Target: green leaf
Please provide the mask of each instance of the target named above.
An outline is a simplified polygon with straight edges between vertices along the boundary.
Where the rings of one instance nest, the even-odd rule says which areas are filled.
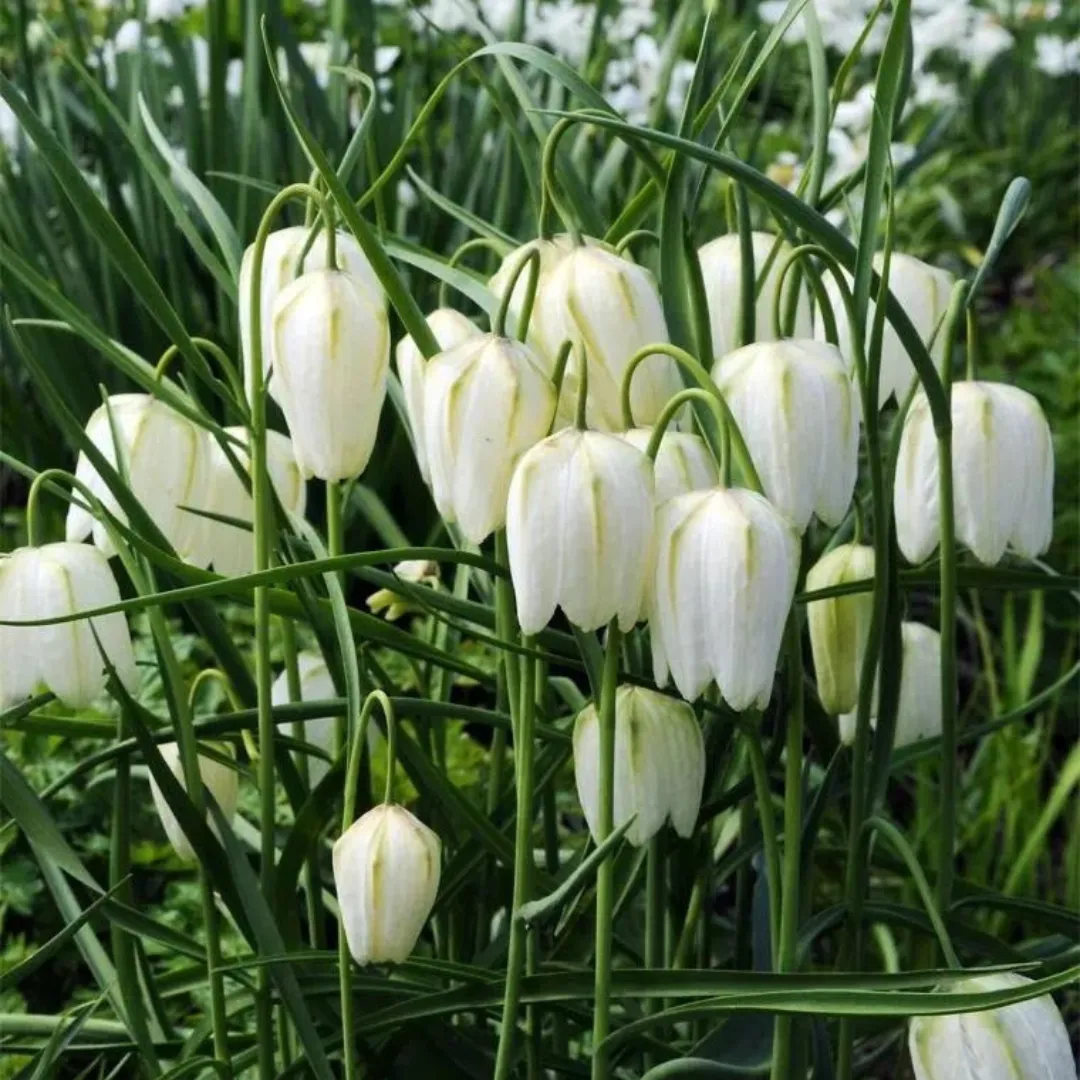
[[[1025,213],[1031,197],[1031,182],[1024,177],[1015,177],[1010,183],[1002,200],[988,246],[973,280],[967,298],[967,307],[971,307],[986,277],[992,269],[1007,241]]]

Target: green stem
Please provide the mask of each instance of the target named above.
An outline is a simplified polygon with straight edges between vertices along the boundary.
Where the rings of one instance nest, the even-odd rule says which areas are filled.
[[[506,335],[505,324],[510,304],[522,273],[527,269],[529,273],[526,284],[526,291],[518,322],[514,329],[518,338],[525,341],[535,299],[539,276],[541,257],[539,247],[531,247],[519,260],[512,269],[492,325],[493,333],[500,336]]]
[[[545,141],[542,158],[541,204],[539,215],[539,228],[541,239],[551,236],[548,226],[548,208],[553,207],[576,246],[582,244],[582,238],[573,218],[568,212],[556,192],[555,155],[558,144],[564,133],[575,121],[569,118],[561,118],[552,128]]]
[[[610,988],[613,947],[614,881],[614,855],[610,854],[601,864],[597,872],[594,1004],[592,1043],[592,1080],[607,1080],[610,1075],[609,1051],[604,1045],[610,1030]],[[621,635],[615,619],[609,623],[602,679],[599,721],[599,798],[595,841],[601,844],[613,830],[614,800],[615,706],[618,679],[618,661]]]
[[[250,304],[251,356],[248,392],[251,413],[249,442],[253,529],[253,572],[269,570],[272,499],[269,489],[266,438],[266,395],[262,334],[262,276],[266,242],[275,218],[289,200],[311,198],[322,204],[323,196],[308,184],[292,184],[272,199],[260,222],[253,249],[250,297],[240,299]],[[253,587],[255,674],[258,723],[258,782],[260,798],[260,883],[264,899],[273,911],[274,889],[276,798],[274,755],[275,729],[271,698],[270,625],[269,589],[265,584]],[[263,1080],[272,1080],[276,1074],[272,984],[268,967],[262,965],[257,971],[256,1020],[259,1077]]]
[[[516,812],[513,897],[511,909],[510,936],[501,1027],[494,1074],[495,1080],[508,1080],[512,1069],[514,1054],[514,1042],[522,981],[526,960],[528,927],[517,914],[530,899],[533,870],[534,771],[535,660],[524,659],[517,719],[515,730]],[[534,644],[531,638],[525,638],[525,645],[531,648]]]
[[[345,782],[341,833],[345,834],[354,821],[361,760],[366,743],[366,733],[371,714],[376,704],[381,708],[386,721],[388,744],[388,789],[391,782],[394,760],[393,754],[396,725],[392,701],[382,690],[374,690],[365,699],[349,750]],[[356,1057],[356,1022],[351,986],[352,958],[349,950],[342,916],[339,911],[338,936],[339,987],[343,1045],[342,1049],[345,1080],[356,1080],[358,1075]]]
[[[654,970],[664,967],[663,929],[665,904],[664,885],[664,855],[661,835],[657,834],[649,842],[646,867],[645,960],[645,969]],[[643,1004],[643,1013],[648,1016],[658,1011],[661,1006],[660,999],[646,998]],[[646,1070],[655,1063],[651,1054],[646,1054],[644,1065]]]
[[[782,876],[781,863],[772,798],[768,783],[768,769],[761,745],[759,727],[760,713],[747,716],[741,726],[746,738],[758,809],[758,816],[766,867],[770,920],[770,937],[774,970],[777,965],[777,955],[781,909],[781,886]]]
[[[342,485],[333,481],[326,481],[325,486],[327,546],[327,551],[330,557],[337,557],[344,553],[344,535]],[[348,737],[346,716],[335,717],[332,749],[335,760],[344,754]],[[338,578],[344,587],[344,573],[339,573]]]
[[[787,626],[789,714],[786,732],[783,879],[779,947],[777,953],[777,970],[781,973],[794,972],[796,968],[800,902],[800,872],[802,817],[802,752],[804,717],[803,664],[797,611],[793,608]],[[778,1014],[775,1023],[772,1075],[773,1080],[786,1080],[791,1071],[792,1039],[795,1018],[790,1014]]]

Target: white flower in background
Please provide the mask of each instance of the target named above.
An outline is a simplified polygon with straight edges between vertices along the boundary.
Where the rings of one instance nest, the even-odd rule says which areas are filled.
[[[971,21],[966,33],[955,43],[957,53],[976,70],[982,70],[998,55],[1010,49],[1014,43],[1013,35],[1001,25],[993,15],[980,9],[973,9]]]
[[[1080,37],[1067,41],[1055,35],[1038,35],[1035,40],[1035,66],[1046,75],[1056,78],[1080,72]]]
[[[945,107],[955,105],[959,100],[959,91],[954,83],[946,82],[933,72],[923,71],[913,73],[912,90],[909,107],[925,107],[932,106]],[[894,165],[896,160],[894,153]]]
[[[324,659],[318,652],[302,651],[297,654],[297,671],[299,678],[300,702],[308,702],[338,699],[338,694]],[[333,716],[312,718],[303,722],[304,740],[322,751],[332,760],[334,756],[334,732],[337,717]],[[307,755],[304,759],[307,764],[308,783],[312,788],[318,785],[330,769],[330,763],[319,756]],[[288,672],[284,669],[277,677],[272,685],[271,696],[272,705],[276,707],[290,703]],[[368,723],[368,741],[370,749],[375,725]]]
[[[412,209],[419,204],[419,197],[416,188],[407,180],[402,179],[397,182],[396,189],[396,196],[398,204],[406,210]]]
[[[838,127],[857,132],[866,131],[870,128],[874,110],[875,88],[873,84],[867,83],[858,89],[853,98],[838,103],[834,112],[834,122]]]
[[[398,378],[401,384],[418,466],[425,483],[429,482],[430,476],[423,434],[423,391],[426,360],[410,336],[405,336],[396,347],[395,354]],[[479,336],[481,332],[470,319],[451,308],[439,308],[429,314],[426,320],[441,350],[445,351],[453,349],[467,339]]]
[[[274,306],[279,294],[293,281],[296,275],[326,269],[328,256],[326,232],[320,226],[301,266],[300,259],[312,230],[301,226],[294,226],[272,232],[267,238],[263,258],[261,307],[263,368],[270,365]],[[336,234],[336,260],[338,268],[345,271],[366,285],[371,295],[385,305],[385,295],[377,278],[361,248],[351,234],[338,230]],[[251,356],[251,279],[254,257],[254,245],[249,245],[243,256],[238,284],[239,325],[244,371],[245,393],[248,393]],[[282,405],[272,374],[267,387],[271,397]]]
[[[93,632],[124,686],[134,691],[138,678],[128,626],[124,614],[118,613],[44,626],[0,626],[0,708],[6,709],[43,688],[52,692],[63,704],[75,709],[86,709],[102,694],[106,684],[106,668]],[[60,617],[119,603],[119,589],[106,559],[97,549],[85,544],[60,542],[18,549],[0,559],[0,619],[18,621]]]
[[[367,598],[366,605],[375,615],[385,611],[387,621],[395,621],[409,613],[424,613],[424,607],[403,589],[400,593],[391,588],[378,589]],[[434,588],[439,586],[439,568],[437,563],[427,560],[404,560],[393,567],[393,576],[408,585],[421,585]],[[369,725],[369,732],[375,732],[374,728]]]
[[[530,28],[529,41],[548,48],[551,52],[575,66],[580,66],[586,58],[585,53],[588,47],[595,9],[590,5],[576,3],[572,0],[555,0],[536,7],[536,16]]]
[[[123,53],[138,51],[142,38],[142,27],[139,21],[135,19],[127,19],[118,29],[113,40],[116,53]]]
[[[588,392],[586,416],[591,428],[616,432],[624,428],[621,405],[621,379],[633,354],[647,345],[669,341],[659,292],[651,272],[601,247],[578,246],[558,261],[537,292],[533,321],[540,350],[551,362],[565,340],[574,343],[563,382],[564,410],[572,410],[580,383],[582,354],[588,367]],[[631,403],[636,423],[647,425],[655,421],[671,396],[683,387],[674,361],[664,354],[649,357],[635,372],[631,388]]]
[[[316,84],[321,88],[325,89],[329,83],[330,72],[329,68],[332,62],[332,50],[329,41],[299,42],[298,49],[301,57],[310,70]],[[283,65],[285,69],[285,77],[287,77],[287,59]]]
[[[181,18],[184,14],[188,6],[187,0],[147,0],[145,11],[145,18],[147,22],[162,21],[171,21]]]
[[[729,354],[716,362],[712,374],[743,435],[769,501],[802,532],[814,514],[827,525],[838,525],[849,507],[857,476],[859,427],[857,394],[836,347],[810,340],[789,340],[752,344]]]
[[[377,74],[382,75],[387,73],[394,65],[401,54],[401,48],[398,46],[380,45],[375,48],[375,69]]]
[[[235,769],[201,752],[197,757],[200,776],[203,784],[218,805],[226,821],[231,823],[235,813],[240,779]],[[154,804],[167,836],[179,858],[189,861],[196,858],[195,851],[151,773],[150,786]],[[158,748],[162,757],[181,787],[187,790],[178,743],[162,743]],[[231,745],[214,743],[212,748],[223,756],[234,757]],[[217,836],[217,825],[208,807],[207,824]]]
[[[655,24],[656,16],[651,0],[624,0],[609,17],[607,25],[607,36],[609,41],[621,44],[634,41],[639,35],[647,35]]]
[[[721,236],[703,245],[698,254],[709,314],[714,359],[718,360],[738,346],[737,330],[742,293],[740,240],[737,233]],[[761,285],[755,306],[754,341],[775,341],[773,329],[773,309],[780,267],[792,249],[786,243],[782,243]],[[754,232],[752,238],[755,279],[760,279],[777,239],[772,233]],[[794,336],[798,338],[810,337],[811,321],[809,299],[803,286],[798,295],[795,315]],[[787,274],[782,314],[790,291],[798,279],[794,268]]]
[[[250,523],[253,518],[253,506],[251,494],[235,471],[218,442],[209,438],[209,479],[204,508],[210,512]],[[215,520],[205,519],[205,537],[208,559],[216,572],[228,577],[238,577],[254,572],[252,531]],[[285,510],[303,518],[306,506],[306,486],[295,459],[291,440],[281,433],[271,430],[266,433],[267,466],[273,489]],[[224,431],[242,442],[243,447],[230,447],[243,468],[249,469],[247,446],[248,433],[244,427],[229,427]]]
[[[955,278],[948,271],[932,266],[912,256],[894,252],[890,260],[888,288],[903,309],[922,340],[928,347],[932,338],[931,357],[939,371],[944,357],[945,337],[943,332],[935,332],[948,307]],[[894,393],[898,402],[903,402],[916,376],[914,367],[903,344],[890,323],[886,321],[882,341],[878,405],[883,406]],[[822,276],[835,319],[841,351],[854,377],[854,364],[847,313],[832,275],[827,273]],[[866,339],[869,344],[875,306],[872,300],[867,310]],[[873,260],[874,269],[880,273],[883,265],[883,253],[877,253]],[[823,342],[825,336],[823,323],[819,318],[814,335]]]
[[[946,1015],[914,1017],[909,1024],[908,1045],[916,1080],[1076,1080],[1077,1069],[1069,1032],[1052,996],[1046,995],[992,1010]],[[977,994],[1019,988],[1030,984],[1032,979],[1013,973],[991,973],[950,984],[949,992]]]
[[[632,817],[636,818],[625,835],[631,845],[639,847],[648,842],[669,820],[678,836],[691,836],[699,814],[706,767],[704,742],[695,714],[686,702],[637,686],[622,686],[616,691],[613,806],[613,825],[617,829]],[[580,803],[593,838],[599,842],[596,831],[599,814],[600,722],[595,704],[590,704],[576,719],[573,734],[573,755],[576,786]]]
[[[386,389],[389,364],[389,329],[383,294],[374,292],[366,282],[345,271],[325,269],[306,273],[281,290],[273,307],[272,351],[275,379],[279,381],[279,397],[291,434],[296,459],[303,475],[330,481],[349,479],[363,472],[373,451]]]
[[[17,151],[19,145],[21,126],[13,110],[5,100],[0,99],[0,144],[13,154]]]
[[[655,500],[658,505],[673,496],[690,491],[714,487],[718,482],[719,477],[717,465],[704,439],[695,434],[676,431],[670,425],[662,436],[654,465]],[[646,428],[635,428],[622,433],[622,437],[643,452],[647,449],[653,430]]]
[[[902,670],[893,746],[898,748],[941,734],[942,724],[941,693],[941,638],[938,632],[922,624],[904,621],[901,625],[902,655]],[[840,740],[846,745],[854,744],[857,712],[853,710],[839,716]],[[870,725],[875,729],[879,711],[879,687],[877,676],[871,702]]]
[[[447,352],[439,353],[428,362],[423,373],[423,443],[426,449],[433,498],[443,519],[458,524],[467,539],[478,545],[505,523],[507,498],[513,470],[521,456],[547,434],[554,418],[556,394],[539,358],[527,344],[501,335],[487,334],[466,340]]]
[[[629,631],[643,614],[647,577],[651,566],[654,498],[652,467],[646,455],[618,436],[570,428],[544,439],[523,456],[514,473],[508,498],[507,533],[510,566],[522,632],[533,635],[549,623],[557,606],[582,630],[595,630],[617,617],[620,630]]]
[[[405,962],[412,951],[436,900],[441,870],[441,843],[438,836],[403,807],[389,804],[377,806],[360,817],[334,844],[332,858],[336,893],[350,953],[358,964]]]
[[[227,95],[231,97],[240,97],[243,87],[243,60],[239,58],[232,58],[227,62],[225,86]]]
[[[1019,388],[997,383],[966,381],[954,383],[951,394],[953,477],[956,536],[984,565],[996,565],[1007,548],[1031,559],[1049,548],[1053,524],[1054,451],[1049,425],[1036,398]],[[906,559],[914,564],[924,561],[938,545],[940,525],[937,442],[926,397],[920,389],[906,415],[897,462],[894,501],[898,543]]]
[[[109,415],[119,437],[127,485],[179,556],[185,560],[204,567],[210,558],[205,543],[205,519],[181,507],[203,507],[208,488],[209,472],[208,436],[205,431],[164,403],[143,393],[113,395],[91,415],[86,427],[86,435],[120,474]],[[116,552],[104,523],[95,519],[89,510],[73,503],[69,507],[66,525],[66,540],[79,542],[92,534],[96,547],[109,558]],[[79,453],[75,477],[88,487],[112,514],[124,522],[128,521],[111,491],[84,453]]]
[[[650,621],[654,674],[658,685],[666,685],[669,671],[682,697],[694,701],[713,680],[727,703],[735,712],[766,705],[770,697],[784,627],[794,593],[799,555],[798,537],[788,522],[765,498],[748,490],[716,488],[673,497],[656,510],[656,555]]]
[[[808,627],[819,697],[826,714],[839,715],[855,710],[860,676],[873,610],[872,592],[868,591],[813,601],[807,605]],[[806,587],[809,592],[873,578],[875,566],[874,550],[867,545],[845,544],[837,547],[823,556],[807,573]]]

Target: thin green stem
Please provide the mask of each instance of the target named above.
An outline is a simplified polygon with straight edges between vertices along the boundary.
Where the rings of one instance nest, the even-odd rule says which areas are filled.
[[[777,970],[781,973],[794,972],[797,966],[797,950],[801,893],[800,874],[802,820],[802,752],[804,717],[803,665],[797,609],[792,608],[787,627],[787,682],[790,705],[786,734],[783,873],[779,947],[777,951]],[[790,1014],[777,1014],[773,1047],[772,1080],[787,1080],[791,1070],[794,1017]]]
[[[562,118],[553,126],[545,141],[542,159],[541,204],[539,215],[539,228],[541,238],[547,238],[551,235],[548,225],[549,209],[553,207],[576,245],[582,244],[582,237],[573,218],[566,209],[556,191],[557,181],[555,175],[555,156],[558,144],[565,132],[575,121],[569,118]]]
[[[761,832],[766,868],[770,917],[769,921],[774,970],[776,966],[781,910],[781,886],[782,878],[781,861],[771,792],[769,788],[767,766],[761,743],[759,727],[760,714],[752,714],[744,719],[741,725],[746,740],[758,809],[758,821]]]
[[[447,263],[448,269],[453,269],[459,264],[465,255],[474,250],[481,249],[492,251],[499,255],[506,253],[506,246],[503,242],[487,237],[473,237],[460,245],[453,253]],[[448,306],[450,283],[444,278],[440,283],[438,294],[438,306],[442,308]]]
[[[527,251],[514,266],[510,274],[492,325],[493,334],[503,336],[506,332],[505,325],[507,313],[521,275],[527,268],[529,275],[526,284],[526,291],[515,330],[516,335],[522,342],[526,339],[537,289],[541,259],[540,249],[534,246]]]
[[[588,366],[588,357],[583,345],[575,349],[578,354],[580,377],[575,414],[575,427],[579,430],[586,430],[587,426]]]
[[[522,662],[517,723],[515,729],[516,812],[513,897],[512,901],[509,945],[501,1027],[494,1074],[495,1080],[509,1080],[514,1057],[514,1036],[516,1031],[522,981],[526,963],[528,926],[515,914],[530,900],[533,871],[534,767],[534,730],[536,661],[526,657]],[[532,638],[525,638],[525,646],[532,647]]]
[[[610,1052],[604,1045],[610,1030],[610,988],[613,953],[614,877],[614,855],[610,854],[601,864],[597,871],[594,1006],[591,1080],[608,1080],[610,1073]],[[595,841],[599,844],[607,838],[614,828],[614,797],[615,709],[621,636],[617,622],[614,618],[608,628],[601,688],[599,719],[599,792]]]
[[[717,462],[722,485],[726,486],[730,479],[730,456],[729,452],[730,440],[726,437],[727,414],[718,406],[715,395],[699,388],[689,388],[673,395],[666,403],[651,431],[645,453],[654,463],[667,428],[686,403],[697,401],[701,402],[714,413],[718,421],[718,436],[712,446],[712,451]]]

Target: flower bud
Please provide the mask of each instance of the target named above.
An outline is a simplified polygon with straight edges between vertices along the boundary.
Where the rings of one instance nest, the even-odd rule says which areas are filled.
[[[118,612],[93,618],[42,626],[0,626],[0,708],[5,709],[34,694],[42,685],[70,708],[88,708],[102,693],[106,684],[106,667],[93,632],[122,683],[131,691],[137,686],[138,678],[128,626],[123,614]],[[58,541],[38,547],[23,547],[0,559],[0,620],[23,621],[58,617],[119,603],[119,589],[104,554],[89,545]]]
[[[901,625],[902,653],[902,672],[893,745],[897,748],[942,734],[941,690],[941,640],[938,632],[922,624],[904,621]],[[852,711],[841,715],[839,720],[841,741],[850,746],[855,740],[856,712]],[[879,689],[876,683],[871,703],[870,727],[876,727],[879,705]]]
[[[632,355],[647,345],[669,341],[657,285],[649,271],[601,247],[577,247],[559,261],[538,290],[533,318],[537,341],[550,364],[565,340],[574,343],[563,381],[563,415],[572,414],[572,403],[576,400],[581,377],[581,354],[588,365],[587,419],[590,427],[606,431],[624,430],[621,403],[621,382]],[[665,355],[655,355],[646,360],[633,376],[631,402],[635,422],[646,425],[655,421],[671,396],[683,388],[674,361]]]
[[[660,504],[675,495],[715,486],[719,479],[717,465],[705,441],[699,435],[676,431],[670,425],[662,436],[654,464],[655,503]],[[623,433],[622,437],[643,452],[647,449],[652,433],[650,428],[634,428]]]
[[[705,774],[705,754],[703,738],[693,711],[687,703],[642,687],[622,686],[617,690],[615,711],[614,828],[635,817],[625,836],[634,847],[647,843],[669,819],[678,836],[690,837],[698,817]],[[600,725],[596,705],[590,705],[578,715],[573,732],[574,766],[578,796],[590,830],[595,840],[600,797],[599,788]]]
[[[626,632],[641,618],[652,552],[654,488],[651,463],[645,454],[617,436],[568,428],[544,439],[522,457],[513,475],[508,498],[507,533],[510,568],[517,599],[520,625],[525,634],[535,633],[547,625],[559,605],[572,623],[584,630],[595,630],[617,616],[620,628]]]
[[[740,238],[736,232],[716,238],[701,247],[698,254],[710,320],[713,357],[718,360],[739,346],[738,325],[742,291],[742,276]],[[773,312],[779,272],[791,249],[787,243],[782,243],[758,291],[755,308],[754,342],[776,341],[773,329]],[[752,244],[756,281],[760,278],[778,237],[766,232],[752,232]],[[800,288],[796,308],[793,338],[803,338],[811,336],[810,306],[805,288]],[[786,274],[781,314],[797,278],[796,267]]]
[[[310,651],[300,651],[297,656],[297,671],[299,678],[300,702],[334,699],[339,696],[325,662],[320,654]],[[304,721],[304,740],[333,758],[335,716],[314,718]],[[284,670],[276,678],[271,689],[271,701],[273,706],[283,706],[290,702],[288,671]],[[318,756],[306,756],[309,783],[312,788],[319,783],[329,770],[329,763]],[[374,726],[369,724],[369,734]]]
[[[390,587],[375,591],[367,598],[366,605],[375,615],[385,611],[387,621],[395,621],[410,613],[424,613],[425,609],[403,590],[400,594]],[[435,587],[439,584],[439,568],[436,562],[425,560],[406,560],[395,565],[393,569],[394,576],[408,584]],[[375,731],[373,727],[369,726],[369,731]]]
[[[204,567],[209,560],[205,539],[205,519],[181,506],[203,506],[209,475],[209,450],[205,431],[164,403],[143,393],[113,395],[91,415],[86,427],[87,436],[122,476],[111,434],[115,424],[129,488],[181,558]],[[90,511],[72,502],[69,507],[66,526],[66,540],[80,541],[92,534],[96,547],[109,558],[116,553],[104,524],[94,519]],[[79,453],[75,477],[88,487],[112,514],[125,523],[127,519],[111,491],[85,454]]]
[[[207,755],[199,754],[197,759],[202,782],[219,807],[225,820],[231,823],[235,813],[240,779],[236,770]],[[185,860],[193,860],[197,856],[189,840],[151,774],[150,784],[153,801],[167,836],[178,857]],[[182,787],[187,790],[178,743],[162,743],[158,749],[167,766]],[[227,744],[213,744],[213,748],[222,755],[233,757],[232,747]],[[206,821],[214,833],[218,834],[216,822],[208,808]]]
[[[401,384],[417,462],[423,480],[428,483],[430,478],[423,436],[423,389],[426,360],[410,335],[398,342],[395,352],[398,376]],[[450,308],[438,308],[425,318],[442,352],[451,350],[469,338],[479,336],[481,332],[470,319]]]
[[[713,679],[726,702],[735,712],[766,705],[770,697],[783,631],[794,593],[799,555],[798,537],[786,519],[761,495],[742,489],[714,488],[673,497],[657,509],[657,553],[650,620],[654,673],[658,685],[665,685],[669,671],[682,697],[694,701]]]
[[[270,365],[274,306],[279,294],[300,274],[327,269],[327,237],[325,228],[316,227],[315,237],[300,266],[300,259],[312,230],[303,226],[293,226],[269,233],[264,250],[261,289],[262,354],[264,367]],[[247,394],[250,383],[249,373],[251,360],[251,282],[255,245],[250,245],[243,254],[238,284],[238,301],[241,347],[245,374],[244,387]],[[336,234],[336,260],[337,266],[368,286],[374,296],[384,297],[382,286],[359,245],[351,234],[339,230]],[[276,385],[271,373],[267,391],[280,404]]]
[[[1077,1068],[1068,1030],[1051,995],[1042,996],[992,1010],[956,1014],[912,1017],[909,1028],[908,1045],[916,1080],[1076,1080]],[[1030,984],[1032,980],[1019,974],[1002,972],[976,976],[950,985],[950,992],[979,994],[1014,989]]]
[[[274,308],[272,350],[280,400],[290,431],[297,462],[303,475],[331,481],[353,478],[364,471],[373,450],[386,388],[389,357],[389,330],[383,299],[360,280],[342,271],[320,270],[305,274],[281,291]]]
[[[1052,534],[1054,457],[1050,428],[1036,399],[1017,387],[978,381],[956,382],[951,391],[953,482],[956,536],[985,566],[997,564],[1007,547],[1030,559],[1048,550]],[[918,391],[905,418],[897,462],[894,501],[898,544],[906,559],[914,565],[925,560],[938,546],[940,526],[937,441],[926,395]]]
[[[214,513],[250,523],[253,519],[253,503],[251,494],[233,468],[219,444],[212,438],[209,442],[209,480],[206,508]],[[217,573],[231,578],[253,573],[253,539],[251,531],[221,521],[205,519],[205,541],[210,562]],[[266,431],[267,466],[272,486],[284,509],[302,518],[306,507],[306,486],[295,460],[291,440],[280,432]],[[231,446],[242,467],[249,468],[247,448],[248,431],[242,427],[229,427],[224,430],[243,444],[243,448]]]
[[[440,514],[448,523],[456,522],[467,539],[478,545],[506,521],[507,496],[514,467],[522,454],[547,435],[554,416],[556,393],[533,350],[523,343],[490,333],[470,339],[430,360],[424,372],[424,431],[433,497]]]
[[[936,367],[940,370],[944,355],[944,333],[933,334],[948,307],[954,282],[953,275],[911,256],[894,252],[890,259],[888,290],[897,300],[926,346],[934,338],[931,355]],[[914,367],[903,344],[887,319],[883,333],[879,382],[879,409],[894,393],[898,402],[903,402],[916,376]],[[846,310],[832,275],[826,272],[822,278],[835,319],[841,351],[850,370],[854,370],[854,359]],[[875,305],[871,300],[867,311],[866,332],[868,349],[873,324]],[[819,340],[825,341],[824,324],[819,317],[814,331]],[[880,273],[883,266],[883,253],[878,252],[873,259],[874,269]]]
[[[853,711],[857,705],[859,681],[873,609],[872,593],[868,591],[809,602],[807,608],[809,633],[819,696],[824,710],[831,716]],[[875,561],[873,549],[865,545],[847,544],[837,547],[822,557],[808,572],[805,585],[810,592],[874,577]]]
[[[838,525],[849,507],[857,476],[859,427],[857,397],[837,349],[808,339],[751,344],[722,358],[714,366],[713,377],[724,396],[743,435],[769,501],[801,531],[805,530],[813,513],[828,525]]]
[[[360,817],[334,844],[332,859],[336,892],[350,953],[359,965],[405,961],[412,951],[436,900],[441,869],[441,843],[438,836],[402,806],[380,804]]]

